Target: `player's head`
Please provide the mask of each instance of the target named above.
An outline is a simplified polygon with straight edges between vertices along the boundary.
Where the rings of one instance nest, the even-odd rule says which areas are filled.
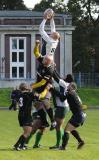
[[[26,83],[21,83],[19,87],[20,90],[23,91],[29,91],[30,89],[29,85]]]
[[[74,80],[73,76],[71,74],[67,74],[64,80],[69,83],[73,82]]]
[[[43,61],[44,66],[48,66],[53,63],[53,56],[51,55],[45,55]]]
[[[60,34],[57,32],[52,32],[50,36],[52,39],[57,40],[60,38]]]

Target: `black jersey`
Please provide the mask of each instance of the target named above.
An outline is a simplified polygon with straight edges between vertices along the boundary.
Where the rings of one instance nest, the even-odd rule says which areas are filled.
[[[34,99],[34,93],[32,92],[24,92],[20,94],[19,101],[19,115],[25,115],[23,116],[27,118],[27,119],[31,116],[32,102]]]
[[[16,99],[14,100],[18,101],[21,91],[17,89],[15,90],[13,90],[11,94],[11,99]]]
[[[46,46],[47,42],[46,41],[42,39],[43,44],[42,42],[42,44],[41,55],[44,56],[46,55]]]
[[[40,93],[44,90],[48,83],[51,82],[52,77],[58,82],[59,82],[59,78],[60,78],[57,72],[56,73],[56,68],[54,64],[49,65],[48,67],[44,66],[42,62],[43,62],[43,57],[42,56],[38,58],[38,60],[40,63],[37,70],[37,82],[39,82],[43,79],[47,80],[46,81],[45,85],[42,86],[36,89],[37,92]]]
[[[73,90],[74,91],[69,92],[71,93],[67,92],[66,97],[68,103],[71,111],[73,114],[77,114],[82,112],[81,106],[81,102],[79,100],[77,93]]]
[[[52,91],[53,91],[53,94],[59,97],[61,101],[64,101],[66,98],[69,105],[70,109],[73,114],[77,114],[82,112],[81,106],[81,102],[80,102],[77,94],[74,90],[70,92],[66,92],[65,95],[63,91],[63,93],[59,91],[54,88]]]

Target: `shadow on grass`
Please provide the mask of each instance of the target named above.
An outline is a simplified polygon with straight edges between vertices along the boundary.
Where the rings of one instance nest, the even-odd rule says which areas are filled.
[[[48,146],[43,146],[39,148],[36,148],[28,147],[28,149],[24,150],[20,150],[23,151],[36,151],[34,150],[38,151],[36,150],[41,151],[48,151],[49,150]],[[10,152],[14,151],[17,151],[18,153],[18,151],[12,148],[0,148],[0,151],[12,151]]]
[[[0,151],[15,151],[11,148],[0,148]]]

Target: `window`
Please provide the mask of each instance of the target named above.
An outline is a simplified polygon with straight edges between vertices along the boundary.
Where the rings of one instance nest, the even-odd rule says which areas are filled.
[[[24,77],[24,67],[19,67],[19,76],[20,78]]]
[[[72,23],[72,20],[70,19],[66,19],[65,21],[66,25],[70,25],[71,27]]]
[[[12,67],[12,77],[15,78],[17,77],[17,67]]]
[[[26,37],[10,37],[10,78],[15,79],[19,79],[26,78]]]
[[[17,49],[17,39],[13,39],[12,42],[12,49]]]
[[[25,40],[21,39],[19,41],[19,49],[24,49],[24,41]]]
[[[17,62],[17,52],[12,52],[12,62]]]
[[[19,62],[24,62],[24,52],[19,52]]]

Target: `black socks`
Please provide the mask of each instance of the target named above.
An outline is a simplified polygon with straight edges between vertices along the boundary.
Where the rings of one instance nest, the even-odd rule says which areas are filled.
[[[14,146],[17,147],[19,147],[19,144],[22,148],[23,147],[27,138],[25,138],[22,134]]]
[[[82,142],[82,138],[81,140],[79,133],[75,130],[73,130],[72,132],[71,130],[71,134],[76,138],[78,142]]]
[[[62,146],[65,150],[66,145],[67,146],[69,138],[69,133],[68,132],[64,132],[64,134],[62,138]]]

